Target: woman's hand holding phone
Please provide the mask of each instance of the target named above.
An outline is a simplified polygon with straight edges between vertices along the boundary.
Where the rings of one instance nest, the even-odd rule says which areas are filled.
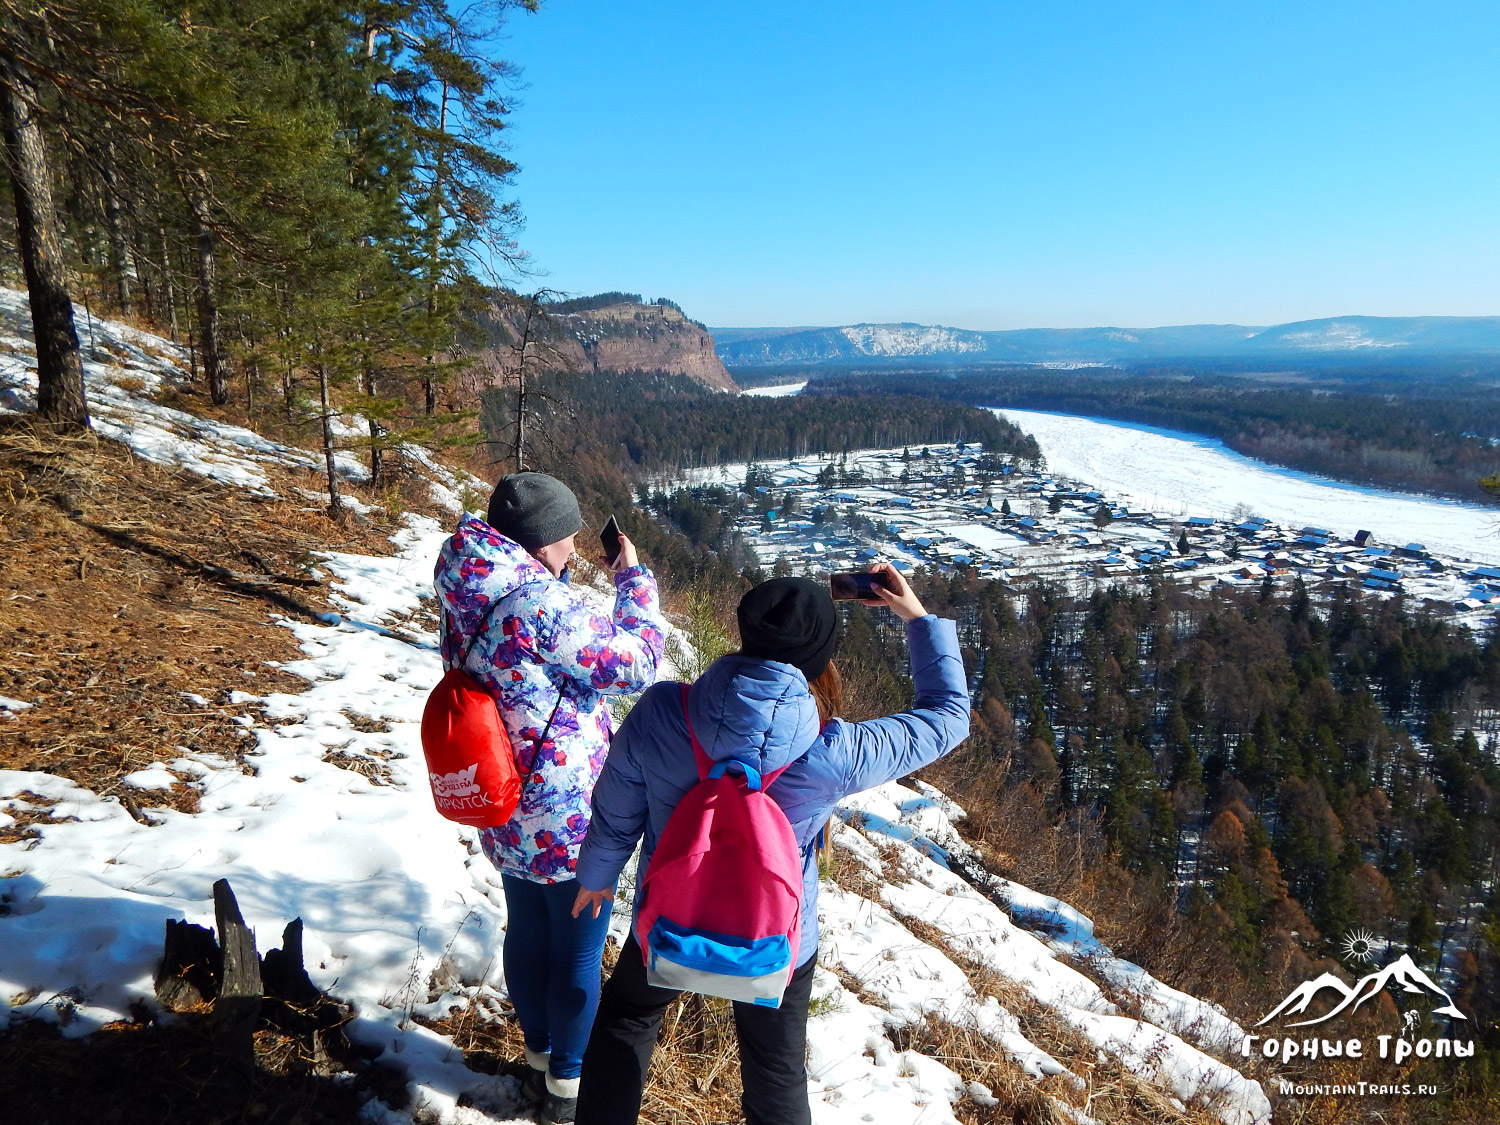
[[[867,572],[881,575],[881,582],[873,587],[877,599],[861,599],[863,605],[888,607],[904,621],[911,621],[927,615],[925,608],[915,594],[902,574],[890,562],[870,565]]]
[[[627,568],[637,566],[639,561],[637,551],[629,537],[621,533],[618,541],[621,548],[612,562],[606,556],[604,560],[606,567],[616,574]]]
[[[611,514],[600,534],[600,541],[603,552],[602,561],[607,570],[617,573],[626,568],[638,565],[638,556],[634,545],[620,530],[616,518]]]

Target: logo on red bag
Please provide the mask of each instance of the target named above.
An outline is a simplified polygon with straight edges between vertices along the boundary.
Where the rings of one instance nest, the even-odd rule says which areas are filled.
[[[480,786],[473,781],[478,767],[476,762],[466,768],[455,772],[446,774],[430,773],[429,778],[435,797],[453,799],[471,796],[480,792]]]

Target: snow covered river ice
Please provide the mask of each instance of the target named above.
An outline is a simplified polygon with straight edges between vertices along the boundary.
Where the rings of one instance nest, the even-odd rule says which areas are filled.
[[[1037,438],[1052,475],[1072,478],[1117,499],[1163,514],[1227,516],[1242,503],[1254,514],[1288,526],[1319,526],[1347,538],[1360,529],[1370,530],[1378,541],[1399,544],[1415,541],[1443,554],[1490,563],[1500,562],[1500,509],[1351,485],[1258,461],[1234,452],[1216,439],[1196,434],[1095,418],[1006,408],[993,410]]]

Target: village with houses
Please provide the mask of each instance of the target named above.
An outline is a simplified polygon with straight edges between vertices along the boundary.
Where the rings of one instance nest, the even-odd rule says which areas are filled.
[[[1435,553],[1418,542],[1382,542],[1360,528],[1340,533],[1316,526],[1283,527],[1242,506],[1229,515],[1166,513],[1130,507],[1080,482],[1049,473],[1043,468],[989,455],[976,443],[961,443],[860,452],[775,463],[724,466],[694,474],[693,481],[737,488],[746,496],[738,529],[764,569],[817,576],[865,568],[875,560],[888,560],[900,570],[968,568],[978,577],[1023,587],[1035,581],[1059,582],[1077,590],[1162,575],[1195,588],[1289,586],[1299,578],[1315,596],[1350,583],[1375,596],[1403,595],[1432,612],[1448,615],[1476,630],[1488,630],[1500,605],[1500,567]]]

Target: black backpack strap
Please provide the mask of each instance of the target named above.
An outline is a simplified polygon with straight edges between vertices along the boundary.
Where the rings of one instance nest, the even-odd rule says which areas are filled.
[[[503,599],[498,597],[491,600],[473,634],[468,637],[462,648],[457,666],[462,670],[479,639],[485,632],[495,609]],[[533,770],[541,748],[548,736],[565,693],[565,687],[559,690],[559,694],[545,727],[535,743],[530,765],[523,773],[522,782],[523,793],[526,784]]]
[[[527,779],[533,771],[542,746],[546,741],[565,693],[565,688],[559,691],[558,698],[553,708],[546,725],[535,743],[530,765],[525,772],[523,780],[523,789]]]

